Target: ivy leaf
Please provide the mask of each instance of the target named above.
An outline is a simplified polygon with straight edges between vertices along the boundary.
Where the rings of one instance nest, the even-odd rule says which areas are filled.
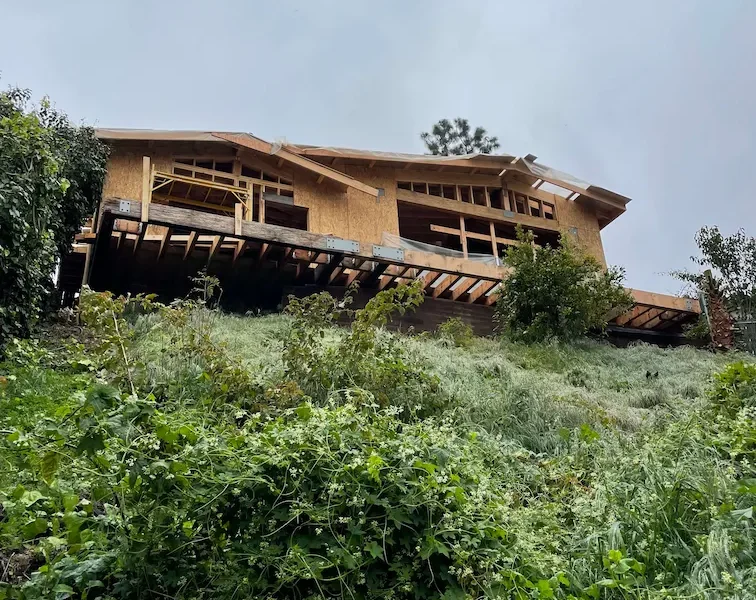
[[[364,549],[369,552],[372,557],[375,558],[381,557],[383,554],[383,549],[375,540],[371,540],[368,544],[366,544]]]

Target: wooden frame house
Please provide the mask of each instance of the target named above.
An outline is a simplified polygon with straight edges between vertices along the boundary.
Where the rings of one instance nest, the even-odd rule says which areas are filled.
[[[246,133],[100,129],[96,133],[111,149],[102,203],[92,225],[79,236],[77,252],[66,260],[61,271],[61,287],[70,298],[82,283],[119,293],[156,292],[167,298],[186,294],[190,277],[203,267],[220,278],[230,303],[240,308],[279,306],[289,293],[304,294],[321,288],[338,292],[358,280],[363,299],[385,288],[421,278],[429,300],[407,323],[429,329],[450,316],[466,318],[481,334],[490,331],[492,305],[505,270],[499,257],[507,245],[516,244],[515,228],[518,224],[534,232],[537,244],[558,244],[560,236],[570,236],[605,265],[600,230],[623,213],[630,199],[536,162],[536,156],[490,155],[432,156],[270,143]],[[635,291],[637,305],[628,313],[615,317],[614,328],[671,336],[700,312],[697,301]]]

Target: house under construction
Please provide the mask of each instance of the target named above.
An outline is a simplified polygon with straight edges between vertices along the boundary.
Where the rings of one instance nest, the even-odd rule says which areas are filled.
[[[535,156],[487,155],[433,156],[271,143],[245,133],[101,129],[96,133],[111,149],[102,202],[93,224],[78,237],[77,251],[63,262],[61,283],[64,293],[72,298],[82,283],[119,293],[155,292],[166,299],[186,294],[191,286],[189,278],[204,267],[220,279],[228,307],[276,309],[290,293],[301,295],[325,288],[340,294],[351,282],[359,282],[362,302],[379,290],[420,278],[428,299],[415,314],[404,317],[404,324],[430,330],[450,316],[460,316],[482,334],[492,331],[492,308],[504,270],[500,257],[507,246],[519,243],[514,235],[517,224],[533,232],[537,244],[557,245],[561,236],[569,236],[605,265],[600,231],[625,211],[629,198],[538,163]],[[614,318],[610,327],[616,334],[673,339],[700,311],[697,300],[631,290],[637,304],[629,311]]]

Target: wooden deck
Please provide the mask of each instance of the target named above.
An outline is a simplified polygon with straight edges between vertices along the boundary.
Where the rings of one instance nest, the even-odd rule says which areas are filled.
[[[108,263],[111,269],[118,269],[118,261],[139,254],[142,258],[140,269],[155,270],[161,262],[172,261],[170,269],[176,270],[181,263],[208,265],[212,272],[215,261],[222,263],[227,272],[235,269],[271,271],[283,277],[285,286],[343,287],[357,281],[363,290],[379,290],[420,278],[428,297],[491,308],[496,299],[498,285],[506,272],[505,268],[431,253],[361,244],[355,240],[349,240],[243,219],[239,209],[233,217],[152,202],[145,221],[142,214],[143,202],[109,197],[101,205],[96,233],[82,233],[77,241],[92,244],[82,280],[87,281],[95,265]],[[682,325],[695,319],[701,311],[697,300],[629,289],[637,303],[630,310],[613,318],[610,326],[629,331],[679,333]],[[162,234],[146,234],[148,225],[162,225]]]

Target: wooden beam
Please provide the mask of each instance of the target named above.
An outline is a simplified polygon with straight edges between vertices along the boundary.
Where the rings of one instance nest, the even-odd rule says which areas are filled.
[[[143,156],[142,169],[142,194],[141,201],[142,207],[141,216],[141,220],[144,224],[149,221],[149,213],[152,188],[152,175],[149,156]]]
[[[160,245],[157,257],[157,261],[160,261],[163,256],[167,250],[167,248],[170,243],[170,239],[173,231],[171,227],[167,227],[165,232],[161,240]]]
[[[639,328],[643,328],[646,324],[655,319],[665,312],[667,311],[662,308],[651,308],[640,316],[634,319],[627,323],[627,327]]]
[[[317,179],[317,184],[321,184],[322,183],[324,179],[324,175],[321,174]]]
[[[258,264],[263,262],[267,257],[274,245],[267,243],[262,243],[257,259]]]
[[[234,236],[241,236],[242,226],[242,217],[243,205],[240,203],[236,203],[234,207]]]
[[[528,228],[554,232],[560,232],[558,221],[545,219],[517,213],[511,215],[512,211],[507,211],[490,207],[470,204],[402,189],[397,189],[397,200],[458,215],[509,224],[520,224]]]
[[[628,288],[627,290],[638,304],[644,304],[688,312],[692,312],[700,314],[701,309],[698,299],[679,297],[663,294],[654,293]]]
[[[286,247],[283,252],[282,256],[278,262],[278,271],[282,270],[291,258],[295,249],[292,247]]]
[[[191,231],[188,237],[185,250],[183,259],[186,260],[191,254],[197,242],[199,235],[198,231]]]
[[[328,285],[332,285],[335,280],[343,273],[344,273],[345,269],[339,266],[332,272],[328,278]]]
[[[320,285],[327,283],[331,274],[338,268],[345,254],[340,253],[335,253],[337,254],[332,254],[330,260],[326,263],[317,267],[315,271],[315,283]]]
[[[470,291],[467,302],[471,304],[476,302],[480,298],[484,296],[495,287],[500,284],[497,282],[490,282],[484,281],[474,289],[475,290]]]
[[[429,271],[425,276],[421,278],[423,290],[427,290],[432,289],[433,284],[439,280],[445,273],[439,272]]]
[[[459,236],[461,237],[461,231],[458,229],[432,224],[430,226],[430,230],[436,232]],[[491,241],[490,235],[476,233],[474,232],[465,232],[467,238],[477,239],[483,241]],[[508,245],[518,245],[521,243],[517,240],[506,238],[495,238],[499,244]],[[491,224],[492,228],[493,224]]]
[[[467,238],[465,228],[465,218],[461,215],[459,216],[460,230],[460,239],[462,247],[462,250],[464,258],[468,258],[468,251]]]
[[[207,262],[210,263],[220,248],[223,242],[224,236],[216,235],[213,239],[209,251]]]
[[[475,278],[467,277],[463,282],[457,285],[455,289],[451,290],[451,299],[456,300],[464,294],[478,282]]]
[[[233,253],[232,264],[235,264],[241,256],[246,248],[248,241],[243,239],[236,242],[236,246]]]
[[[150,218],[151,224],[198,231],[202,234],[234,236],[235,226],[235,219],[231,217],[161,204],[152,204]],[[380,259],[386,264],[402,264],[423,270],[475,276],[481,279],[500,280],[508,270],[501,267],[458,258],[411,250],[405,250],[403,260]],[[329,236],[275,225],[259,223],[254,221],[242,221],[242,238],[280,245],[329,253],[334,252],[329,247]],[[102,202],[102,214],[106,213],[120,219],[131,220],[140,220],[140,205],[131,205],[129,213],[121,212],[119,198],[108,198]],[[359,252],[344,252],[344,255],[368,261],[376,261],[371,250]]]
[[[140,229],[134,241],[134,244],[132,252],[134,254],[136,254],[139,247],[143,241],[146,234],[147,229],[148,225],[147,222],[140,222]]]
[[[375,266],[364,279],[363,282],[366,287],[370,287],[379,281],[379,279],[383,274],[388,267],[390,263],[377,263]]]
[[[637,305],[629,311],[618,317],[615,321],[616,324],[620,326],[624,326],[631,321],[637,318],[647,312],[653,309],[653,306],[643,305]]]
[[[461,276],[448,274],[433,290],[432,295],[433,298],[437,298],[443,293],[458,280]]]

